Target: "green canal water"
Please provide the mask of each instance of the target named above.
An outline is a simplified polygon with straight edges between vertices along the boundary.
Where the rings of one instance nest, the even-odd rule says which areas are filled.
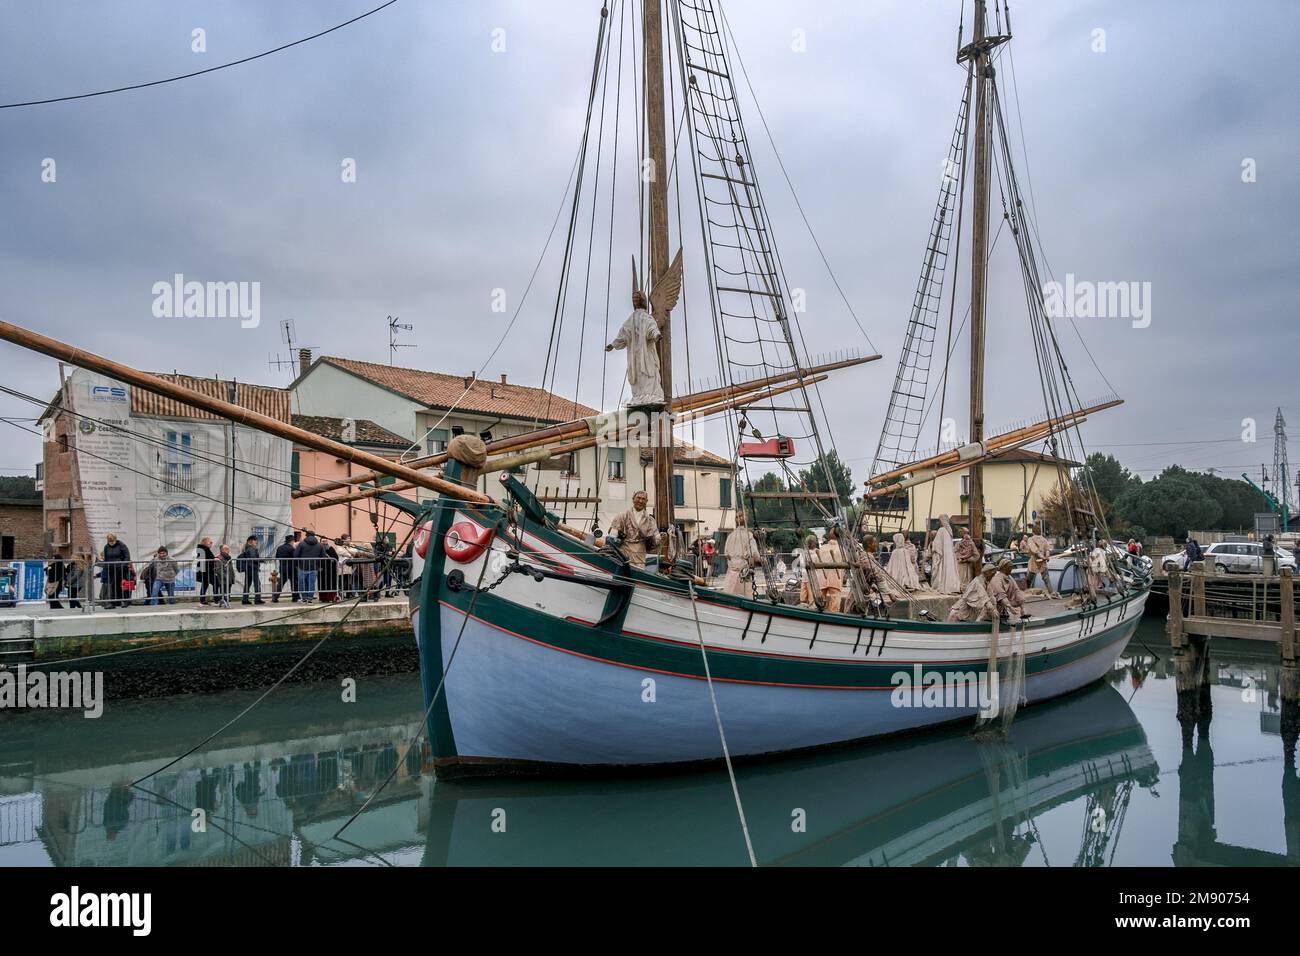
[[[725,768],[649,779],[435,783],[416,740],[422,707],[416,676],[361,679],[352,704],[334,682],[284,687],[199,751],[136,787],[132,786],[208,736],[259,696],[253,691],[109,704],[98,721],[62,713],[7,714],[0,722],[0,866],[744,865],[747,857]],[[757,857],[764,865],[1088,866],[1238,864],[1277,865],[1300,861],[1300,779],[1284,761],[1276,652],[1218,642],[1213,647],[1213,718],[1190,749],[1183,748],[1170,655],[1160,620],[1149,616],[1107,680],[1058,702],[1021,711],[1007,740],[981,744],[960,730],[739,767],[737,778]],[[339,827],[376,792],[370,808],[337,839]]]

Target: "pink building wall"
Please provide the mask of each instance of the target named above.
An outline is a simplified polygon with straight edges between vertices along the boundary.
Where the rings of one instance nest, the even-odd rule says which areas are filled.
[[[395,533],[398,545],[403,543],[411,527],[412,519],[403,512],[372,500],[363,500],[344,505],[312,510],[308,505],[321,498],[305,497],[292,500],[292,518],[295,529],[313,530],[319,536],[335,540],[346,532],[355,543],[368,544],[374,540],[376,531]],[[367,471],[328,454],[297,447],[300,483],[303,487],[346,478]],[[372,524],[372,516],[377,510],[379,525]],[[347,493],[342,490],[326,494],[339,495]]]

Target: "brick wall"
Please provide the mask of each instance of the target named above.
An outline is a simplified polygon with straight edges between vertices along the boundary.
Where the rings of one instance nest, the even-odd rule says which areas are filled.
[[[41,558],[45,556],[44,527],[44,518],[41,500],[25,501],[0,500],[0,540],[13,538],[13,559]],[[7,557],[7,551],[0,554]]]
[[[49,532],[52,541],[61,542],[69,539],[69,523],[71,527],[71,548],[60,549],[64,555],[69,557],[91,552],[92,547],[80,496],[80,485],[75,452],[76,437],[75,418],[60,412],[54,415],[49,436],[43,447],[44,477],[44,529]]]

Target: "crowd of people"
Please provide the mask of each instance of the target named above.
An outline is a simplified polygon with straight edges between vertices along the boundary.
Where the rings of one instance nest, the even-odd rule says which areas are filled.
[[[412,547],[397,557],[388,538],[381,535],[370,545],[355,544],[347,533],[330,540],[310,530],[287,534],[272,554],[263,555],[261,539],[251,534],[237,551],[228,543],[218,544],[205,535],[198,543],[192,563],[194,588],[200,606],[226,608],[236,599],[246,606],[278,603],[286,592],[293,603],[328,603],[358,597],[376,602],[381,596],[392,596],[409,586]],[[120,608],[137,603],[154,605],[175,604],[183,565],[164,545],[157,548],[147,561],[134,561],[128,545],[110,532],[101,550],[90,560],[79,561],[60,554],[46,563],[45,594],[51,609],[80,608],[96,578],[99,583],[99,607]]]

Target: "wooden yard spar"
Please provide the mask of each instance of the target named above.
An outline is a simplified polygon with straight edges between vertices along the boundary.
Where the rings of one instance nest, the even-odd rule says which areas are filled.
[[[488,503],[491,499],[487,496],[452,482],[312,433],[243,407],[211,397],[172,382],[9,323],[0,321],[0,339],[10,342],[90,371],[95,371],[131,385],[184,403],[241,424],[372,469],[448,497],[469,502]]]

